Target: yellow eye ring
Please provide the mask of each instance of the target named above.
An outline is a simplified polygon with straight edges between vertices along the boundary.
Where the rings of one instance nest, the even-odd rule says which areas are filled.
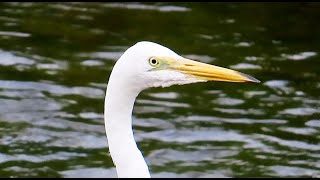
[[[153,57],[152,56],[149,60],[150,65],[153,66],[158,66],[159,65],[159,61]]]

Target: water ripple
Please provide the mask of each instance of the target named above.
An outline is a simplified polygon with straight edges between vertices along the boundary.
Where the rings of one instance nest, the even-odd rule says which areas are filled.
[[[304,60],[309,58],[313,56],[315,56],[318,54],[315,52],[302,52],[298,54],[281,54],[281,57],[283,57],[287,59],[294,60]]]
[[[94,98],[100,98],[104,96],[104,92],[103,90],[89,87],[66,87],[64,86],[45,83],[37,82],[32,82],[12,81],[0,80],[0,88],[5,89],[33,90],[41,91],[45,91],[55,95],[61,96],[62,95],[80,95],[85,97]]]
[[[105,7],[114,8],[122,8],[131,9],[148,10],[157,10],[163,12],[173,12],[173,11],[177,12],[181,12],[190,11],[191,9],[185,7],[177,6],[157,6],[153,5],[137,4],[129,3],[125,4],[121,3],[107,3],[109,4],[104,4]]]
[[[295,149],[299,149],[315,151],[319,151],[320,149],[320,144],[307,144],[309,143],[293,140],[284,140],[277,137],[266,135],[260,135],[260,137],[267,141],[274,142],[282,146],[284,146]]]
[[[84,157],[85,155],[86,154],[77,153],[59,152],[57,153],[56,153],[48,155],[32,155],[22,154],[8,155],[0,153],[0,161],[1,163],[5,162],[14,161],[23,161],[34,162],[36,163],[59,159],[60,160],[65,160],[69,159],[73,157]]]
[[[240,69],[238,70],[243,69],[262,69],[262,67],[260,66],[247,63],[242,63],[238,64],[229,66],[234,69]]]
[[[16,65],[18,64],[31,65],[35,64],[35,62],[34,60],[23,57],[21,57],[17,56],[12,53],[3,51],[0,50],[0,65],[7,66]]]
[[[0,36],[7,36],[22,37],[30,37],[31,35],[32,34],[20,32],[6,31],[0,31]]]
[[[305,116],[309,115],[318,114],[320,113],[319,108],[304,107],[306,108],[300,107],[302,108],[298,107],[300,108],[289,108],[284,110],[279,113],[284,114],[286,114],[300,116]]]
[[[300,167],[285,166],[281,165],[275,165],[277,166],[272,166],[269,168],[274,174],[275,172],[275,176],[286,177],[299,177],[303,176],[316,177],[320,175],[318,170],[313,170]]]
[[[306,123],[307,126],[315,127],[319,127],[320,129],[320,120],[311,120],[307,122]]]
[[[222,98],[223,97],[219,98],[215,99],[217,100],[211,101],[214,103],[220,105],[234,106],[239,105],[244,103],[244,100],[232,98],[226,98],[228,97]]]

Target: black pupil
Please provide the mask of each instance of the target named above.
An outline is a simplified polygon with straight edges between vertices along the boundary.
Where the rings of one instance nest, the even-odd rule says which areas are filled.
[[[158,62],[154,59],[152,59],[151,62],[152,64],[156,64]]]

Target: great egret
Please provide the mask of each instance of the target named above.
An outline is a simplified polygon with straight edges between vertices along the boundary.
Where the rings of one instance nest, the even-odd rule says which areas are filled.
[[[132,120],[131,116],[135,100],[139,93],[143,90],[152,87],[167,87],[173,85],[179,85],[199,82],[214,81],[243,82],[260,82],[260,81],[248,75],[232,70],[195,61],[187,59],[177,54],[171,50],[161,45],[151,42],[143,41],[138,43],[127,49],[115,64],[111,73],[107,87],[105,99],[104,114],[106,133],[108,141],[109,149],[113,162],[116,167],[118,177],[150,177],[149,169],[134,139],[132,127]]]

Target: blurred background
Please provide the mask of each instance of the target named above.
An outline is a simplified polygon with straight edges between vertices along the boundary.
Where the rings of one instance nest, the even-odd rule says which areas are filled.
[[[152,177],[320,177],[320,68],[319,64],[320,30],[320,3],[132,3],[1,3],[0,4],[0,177],[117,177],[109,152],[104,128],[103,111],[105,90],[110,73],[115,62],[127,48],[142,40],[153,41],[168,47],[184,57],[237,70],[261,80],[261,84],[215,82],[149,89],[138,95],[133,114],[135,138],[150,168]]]

